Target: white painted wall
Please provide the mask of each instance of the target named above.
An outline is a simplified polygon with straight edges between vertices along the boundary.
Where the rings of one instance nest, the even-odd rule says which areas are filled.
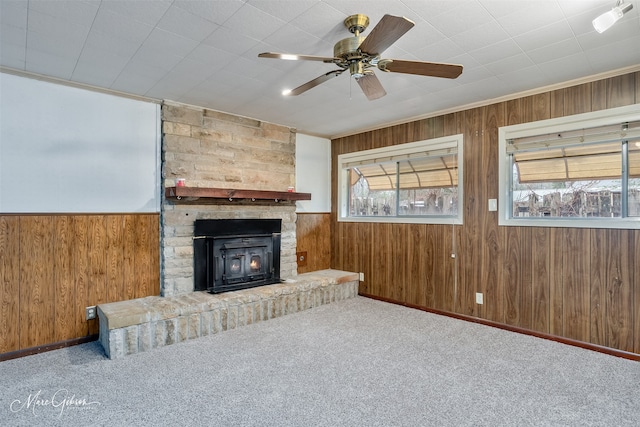
[[[8,74],[0,72],[0,213],[111,213],[160,212],[160,119],[159,106],[155,104]],[[330,212],[331,158],[331,140],[298,133],[296,139],[296,191],[312,193],[312,200],[296,202],[296,212],[323,213]]]
[[[312,197],[311,201],[298,201],[296,212],[303,213],[326,213],[331,211],[331,200],[330,196],[331,184],[331,141],[328,139],[297,133],[296,138],[296,192],[311,193]]]
[[[159,184],[160,114],[157,104],[6,74],[0,72],[0,213],[114,213],[159,212],[160,203]]]

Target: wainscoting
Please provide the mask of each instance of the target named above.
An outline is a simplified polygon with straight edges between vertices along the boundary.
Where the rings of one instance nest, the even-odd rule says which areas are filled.
[[[361,293],[416,306],[483,319],[506,325],[640,354],[640,230],[554,228],[534,227],[499,227],[497,212],[487,211],[487,200],[498,197],[498,127],[640,103],[640,73],[631,73],[593,82],[336,139],[332,141],[332,268],[365,273],[365,281],[360,284]],[[336,222],[337,156],[344,153],[451,135],[464,134],[464,226]],[[484,305],[475,304],[475,292],[484,293]]]
[[[0,360],[8,353],[95,336],[99,333],[98,319],[85,320],[85,307],[107,302],[119,301],[148,296],[159,295],[159,214],[102,214],[98,215],[0,215]]]
[[[301,274],[330,268],[331,258],[331,217],[330,213],[298,213],[296,222],[297,252],[306,252],[306,257],[301,263],[298,259],[298,274]]]

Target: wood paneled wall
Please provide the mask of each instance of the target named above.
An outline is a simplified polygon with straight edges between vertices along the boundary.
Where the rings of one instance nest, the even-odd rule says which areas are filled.
[[[297,253],[304,252],[307,254],[305,263],[298,262],[297,272],[300,274],[330,268],[331,262],[331,243],[330,239],[331,231],[331,215],[328,213],[297,213],[296,228],[296,249]]]
[[[111,215],[0,215],[0,354],[98,334],[98,319],[85,321],[85,307],[93,305],[154,295],[159,295],[159,214],[115,214]]]
[[[487,199],[498,198],[498,127],[640,103],[640,72],[620,76],[454,113],[332,140],[332,268],[365,273],[365,279],[359,289],[363,293],[432,309],[471,316],[517,327],[636,353],[640,352],[640,230],[521,227],[499,227],[497,212],[488,212]],[[464,224],[460,226],[446,225],[382,224],[337,222],[337,156],[344,153],[450,135],[464,134]],[[484,305],[475,304],[475,292],[484,293]]]

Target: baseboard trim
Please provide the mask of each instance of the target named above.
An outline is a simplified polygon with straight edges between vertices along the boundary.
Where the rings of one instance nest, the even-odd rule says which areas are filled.
[[[359,293],[360,296],[419,310],[435,314],[484,325],[526,335],[528,335],[594,351],[617,357],[635,361],[640,361],[640,354],[625,351],[563,337],[504,324],[493,321],[456,313],[449,312],[420,306],[370,294],[363,293]]]
[[[86,343],[98,340],[99,336],[98,334],[94,334],[85,337],[77,338],[54,343],[18,350],[0,354],[0,362],[50,351],[63,348]]]

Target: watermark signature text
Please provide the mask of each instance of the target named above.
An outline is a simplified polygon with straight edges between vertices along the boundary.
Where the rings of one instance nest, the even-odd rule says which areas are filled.
[[[95,406],[101,405],[96,401],[90,401],[85,397],[79,398],[74,394],[70,393],[69,390],[63,388],[56,391],[50,396],[45,396],[41,389],[35,393],[31,393],[26,399],[16,399],[11,402],[10,407],[11,412],[15,413],[23,411],[30,411],[37,416],[37,411],[46,408],[52,408],[58,411],[58,417],[60,418],[65,410],[71,408],[77,408]]]

